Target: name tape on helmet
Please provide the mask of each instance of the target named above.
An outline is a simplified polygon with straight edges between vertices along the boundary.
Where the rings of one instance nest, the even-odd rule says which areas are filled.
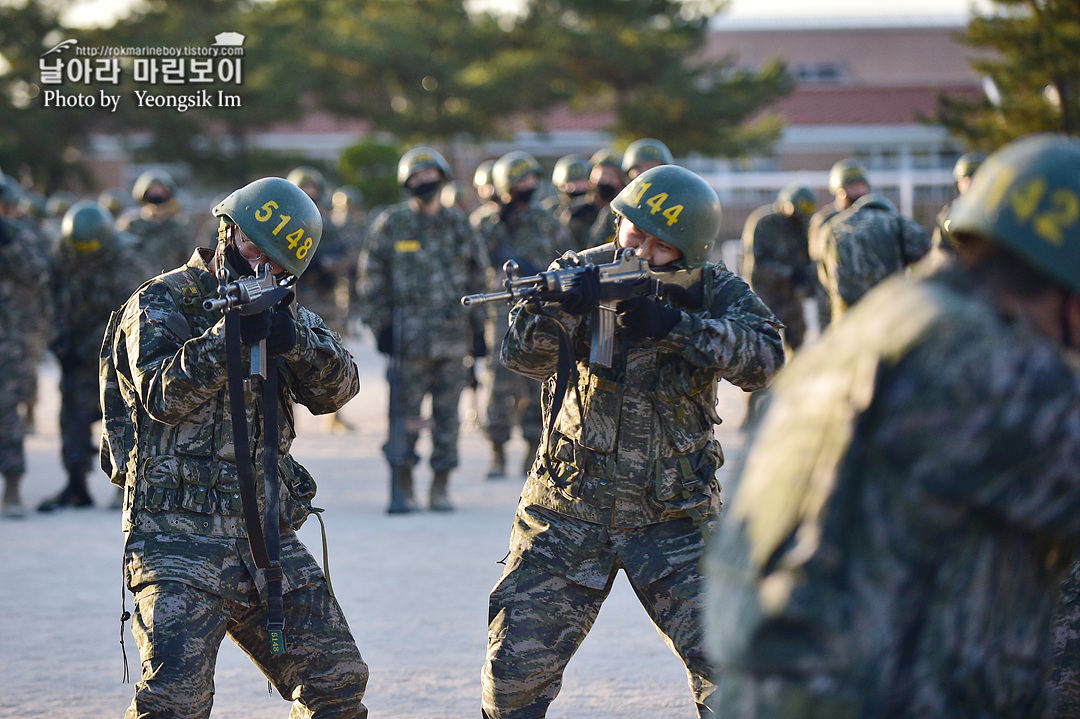
[[[650,197],[644,201],[645,205],[651,208],[650,214],[654,214],[661,213],[667,220],[668,227],[675,225],[678,221],[679,216],[683,209],[683,204],[671,205],[664,209],[664,203],[669,200],[669,195],[665,192],[660,192]],[[643,198],[647,190],[651,187],[652,183],[648,182],[640,183],[638,191],[632,202],[637,205],[641,206]]]
[[[991,212],[1010,209],[1018,224],[1029,226],[1033,233],[1054,246],[1061,246],[1064,242],[1065,230],[1077,224],[1080,219],[1080,199],[1074,191],[1065,187],[1059,187],[1048,192],[1049,187],[1047,179],[1041,176],[1032,177],[1016,183],[1017,169],[1012,167],[1002,167],[998,172],[985,194],[986,208]]]
[[[300,260],[304,259],[313,246],[313,238],[309,235],[305,237],[304,227],[299,227],[285,236],[289,249],[294,251],[295,257]],[[268,200],[262,207],[255,211],[254,218],[261,223],[269,222],[274,216],[273,210],[279,209],[278,204],[273,200]],[[270,233],[276,236],[287,227],[293,216],[278,213],[279,222]]]

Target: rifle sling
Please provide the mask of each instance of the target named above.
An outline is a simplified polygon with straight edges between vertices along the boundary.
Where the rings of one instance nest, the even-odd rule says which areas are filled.
[[[540,304],[534,312],[553,320],[558,328],[559,337],[558,356],[556,370],[556,382],[552,397],[552,404],[549,414],[548,423],[543,440],[543,459],[544,467],[555,486],[563,490],[570,486],[570,482],[562,479],[553,469],[551,459],[551,438],[567,392],[572,381],[579,412],[583,420],[583,407],[578,386],[579,375],[574,357],[571,337],[565,326],[557,317]]]

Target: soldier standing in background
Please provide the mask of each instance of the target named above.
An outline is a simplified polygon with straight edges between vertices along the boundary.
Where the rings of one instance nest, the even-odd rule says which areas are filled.
[[[720,489],[714,474],[724,460],[714,432],[717,383],[722,377],[750,391],[764,386],[785,361],[776,318],[735,274],[707,260],[720,227],[720,200],[704,180],[682,167],[664,166],[644,172],[611,202],[620,217],[617,242],[581,252],[582,262],[613,262],[617,248],[632,248],[660,277],[677,276],[685,280],[662,301],[639,297],[619,303],[612,367],[589,365],[592,315],[600,296],[598,273],[588,272],[566,296],[535,310],[520,302],[511,312],[511,326],[502,345],[502,359],[510,368],[544,383],[544,413],[555,425],[531,469],[518,506],[503,574],[489,597],[488,656],[482,674],[484,718],[529,719],[543,717],[560,688],[564,669],[589,631],[621,567],[655,625],[684,664],[698,712],[706,717],[705,701],[713,690],[701,622],[703,580],[698,568],[708,534],[718,523]],[[570,336],[577,369],[576,385],[557,398],[560,325]]]
[[[713,709],[724,719],[908,719],[1045,718],[1052,700],[1044,685],[1051,657],[1050,624],[1060,582],[1080,543],[1080,403],[1076,355],[1080,342],[1080,217],[1054,221],[1055,197],[1080,207],[1080,141],[1045,135],[1015,141],[990,157],[950,215],[960,260],[914,280],[897,276],[876,287],[815,345],[800,352],[772,387],[771,398],[706,561],[708,641],[719,687]]]
[[[24,288],[45,284],[47,279],[48,261],[30,230],[0,210],[0,472],[3,478],[3,493],[0,505],[0,518],[20,518],[26,515],[20,493],[20,485],[26,470],[24,447],[25,428],[18,407],[25,394],[26,368],[26,347],[22,337],[24,329]],[[0,171],[0,182],[6,177]],[[8,192],[0,186],[0,193]]]
[[[470,224],[475,228],[479,227],[483,219],[499,211],[499,204],[492,179],[491,172],[495,160],[487,160],[480,163],[475,170],[473,178],[473,185],[481,204],[469,216]]]
[[[182,265],[195,245],[195,230],[191,227],[188,219],[182,212],[176,196],[177,187],[171,175],[161,170],[149,170],[140,175],[133,186],[132,198],[140,206],[121,218],[118,223],[119,229],[135,236],[139,253],[153,273]]]
[[[940,262],[955,258],[955,245],[951,240],[948,225],[948,216],[952,202],[942,208],[937,217],[934,230],[931,239],[931,251],[936,261]],[[973,175],[985,160],[985,155],[980,152],[969,152],[961,156],[954,165],[953,174],[957,190],[958,196],[962,196],[970,186]]]
[[[529,276],[541,271],[555,258],[569,248],[569,237],[556,218],[532,200],[542,169],[534,157],[524,151],[512,151],[499,158],[493,167],[492,174],[500,209],[482,220],[478,229],[497,277],[495,284],[499,289],[505,276],[501,269],[508,260],[517,262],[520,276]],[[532,463],[541,437],[540,387],[537,382],[508,370],[499,362],[492,362],[489,395],[486,414],[486,430],[492,446],[492,459],[487,475],[490,480],[500,478],[506,475],[505,446],[515,426],[519,426],[527,447],[524,457],[524,472]],[[495,347],[501,343],[507,327],[505,308],[492,305],[490,320]]]
[[[556,162],[551,175],[551,181],[557,193],[541,201],[541,207],[550,211],[562,221],[562,215],[577,198],[584,196],[588,188],[588,181],[591,167],[588,163],[588,158],[581,155],[571,154],[559,158]]]
[[[362,317],[376,336],[378,350],[384,354],[401,353],[401,411],[405,418],[407,460],[396,478],[408,511],[417,507],[413,494],[413,467],[419,459],[415,453],[421,404],[426,395],[431,396],[432,416],[430,465],[434,475],[429,495],[429,508],[436,511],[453,510],[448,493],[449,473],[458,466],[459,400],[467,381],[466,356],[482,357],[487,354],[482,316],[461,307],[460,296],[484,291],[488,271],[485,253],[463,212],[441,206],[439,191],[452,174],[443,156],[429,147],[415,147],[404,154],[398,164],[398,182],[411,198],[384,211],[372,224],[370,236],[359,263],[358,292]],[[394,327],[394,318],[400,319],[401,327]]]
[[[337,188],[332,195],[331,223],[346,249],[347,257],[345,261],[347,269],[344,287],[339,280],[337,299],[338,304],[346,307],[347,323],[352,326],[354,320],[359,320],[355,291],[358,262],[364,246],[368,221],[368,215],[364,207],[364,195],[360,189],[351,185],[344,185]],[[355,328],[350,326],[350,335]]]
[[[623,177],[619,179],[621,184],[632,180],[643,172],[654,167],[673,163],[673,157],[668,147],[659,140],[651,138],[642,138],[630,143],[622,156],[621,169]],[[591,230],[590,237],[594,246],[613,241],[616,231],[615,224],[616,216],[610,209],[606,213],[601,211]]]
[[[610,229],[607,224],[607,220],[600,222],[598,218],[606,218],[610,213],[608,207],[611,200],[621,191],[625,184],[621,169],[622,155],[613,149],[605,148],[593,154],[589,161],[590,169],[585,195],[576,199],[559,218],[570,234],[574,249],[582,249],[604,243]]]
[[[93,503],[87,487],[87,475],[98,449],[93,446],[92,427],[102,416],[98,400],[99,354],[109,317],[146,278],[147,270],[133,248],[129,238],[122,238],[115,229],[113,215],[95,202],[82,200],[71,207],[63,219],[61,240],[51,257],[50,290],[54,318],[49,346],[61,368],[60,384],[61,402],[59,418],[62,462],[68,477],[66,487],[37,506],[39,512],[49,512],[64,507],[88,507]]]

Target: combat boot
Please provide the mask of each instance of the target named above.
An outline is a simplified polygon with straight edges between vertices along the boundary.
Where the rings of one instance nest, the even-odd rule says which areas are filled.
[[[493,448],[492,459],[486,476],[488,480],[500,479],[505,476],[505,452],[503,443],[493,443],[492,448]]]
[[[25,510],[20,498],[19,489],[22,477],[22,474],[14,473],[4,473],[3,476],[4,483],[2,501],[0,508],[0,515],[4,518],[21,518],[25,517]]]
[[[452,511],[454,508],[449,500],[448,493],[448,485],[449,471],[435,471],[433,481],[430,489],[429,508],[433,511]]]
[[[414,496],[413,470],[411,465],[407,465],[400,468],[396,474],[397,489],[401,497],[401,502],[395,505],[392,501],[387,513],[396,514],[413,512],[419,509]]]
[[[85,475],[70,474],[67,486],[58,494],[41,502],[37,508],[37,512],[48,513],[64,507],[83,508],[92,506],[93,502],[88,493]]]
[[[523,475],[528,476],[533,465],[536,457],[539,445],[538,441],[530,440],[523,459],[522,470]]]

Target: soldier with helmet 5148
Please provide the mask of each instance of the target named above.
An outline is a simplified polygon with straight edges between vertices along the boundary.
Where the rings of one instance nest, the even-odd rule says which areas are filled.
[[[287,291],[307,269],[318,249],[323,226],[316,206],[301,189],[284,179],[269,176],[237,189],[212,210],[219,221],[217,248],[198,248],[183,266],[147,281],[113,316],[105,335],[101,396],[104,409],[102,464],[115,483],[123,485],[124,577],[135,601],[131,627],[142,658],[142,674],[126,717],[207,717],[211,711],[217,650],[226,633],[253,659],[282,697],[294,702],[293,716],[366,718],[363,698],[368,672],[325,575],[295,532],[312,511],[315,480],[291,455],[296,402],[318,415],[336,411],[359,391],[358,370],[339,338],[317,315],[291,301]],[[219,282],[252,278],[273,275],[273,306],[223,312],[204,301],[218,298]],[[256,346],[266,361],[264,379],[242,378],[237,370],[248,367]]]
[[[702,713],[713,686],[704,650],[700,561],[708,535],[718,523],[720,489],[714,476],[724,457],[714,434],[717,383],[724,378],[749,391],[766,385],[785,360],[777,319],[738,276],[707,260],[720,226],[720,206],[716,194],[702,178],[681,167],[665,164],[640,174],[611,203],[619,218],[617,241],[577,254],[578,262],[594,265],[566,295],[543,304],[521,302],[511,310],[511,325],[502,346],[502,359],[508,368],[544,383],[543,403],[547,433],[528,475],[515,518],[506,567],[489,600],[488,654],[482,675],[484,717],[507,719],[542,718],[560,689],[564,669],[590,629],[621,567],[650,617],[685,665],[695,702]],[[596,265],[610,263],[623,248],[646,260],[658,279],[682,282],[660,301],[644,296],[620,302],[611,367],[589,364],[593,316],[602,292]],[[560,336],[569,341],[577,383],[557,398],[560,373]],[[555,264],[574,263],[569,255]]]

